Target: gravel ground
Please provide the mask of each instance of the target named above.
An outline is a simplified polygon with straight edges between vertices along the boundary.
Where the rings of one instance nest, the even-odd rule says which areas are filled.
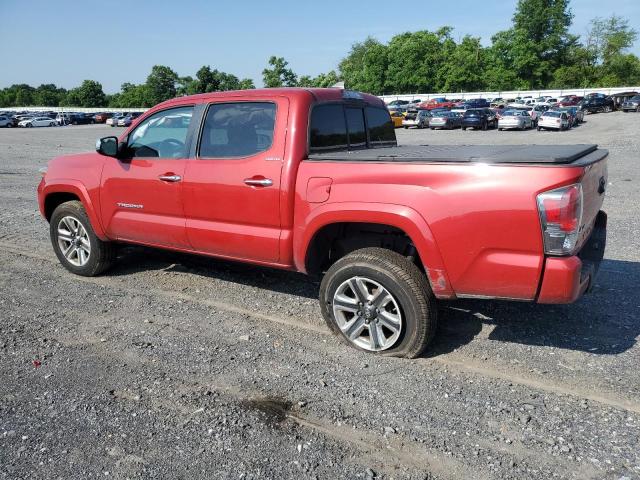
[[[58,264],[49,244],[47,224],[38,214],[35,193],[39,168],[55,155],[92,149],[95,138],[114,132],[106,126],[0,130],[0,356],[0,479],[109,478],[413,479],[640,479],[640,348],[635,341],[640,334],[639,203],[640,115],[614,113],[587,116],[585,124],[568,132],[397,131],[400,143],[597,143],[611,151],[606,206],[609,217],[608,248],[594,292],[571,306],[548,306],[501,302],[464,301],[441,304],[441,329],[428,355],[413,361],[375,357],[341,346],[324,328],[317,304],[318,283],[301,275],[135,247],[123,248],[118,265],[106,276],[91,279],[72,276]]]

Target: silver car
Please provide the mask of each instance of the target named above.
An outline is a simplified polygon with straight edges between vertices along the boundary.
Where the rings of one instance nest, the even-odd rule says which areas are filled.
[[[498,122],[498,130],[512,129],[525,130],[533,127],[533,121],[527,110],[507,110],[503,112],[501,117]]]
[[[621,108],[625,112],[633,111],[640,112],[640,95],[636,95],[623,103]]]

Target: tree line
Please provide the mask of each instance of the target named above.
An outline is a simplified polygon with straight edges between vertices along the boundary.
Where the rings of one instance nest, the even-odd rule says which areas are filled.
[[[329,87],[342,80],[348,88],[378,94],[479,91],[532,90],[540,89],[606,87],[640,85],[640,59],[628,51],[639,35],[624,18],[614,15],[607,18],[593,18],[584,39],[569,32],[573,18],[568,0],[519,0],[509,29],[492,35],[490,46],[482,46],[480,38],[467,35],[455,41],[452,27],[445,26],[435,31],[424,30],[402,33],[383,43],[371,37],[354,44],[337,69],[315,76],[297,75],[283,57],[271,56],[262,74],[265,87]],[[0,107],[31,106],[117,107],[121,108],[148,107],[177,96],[209,92],[255,88],[254,82],[207,66],[201,67],[194,76],[181,77],[168,66],[155,65],[143,84],[124,83],[118,93],[107,95],[98,81],[86,80],[78,87],[68,90],[49,83],[34,87],[24,84],[13,85],[0,91]]]

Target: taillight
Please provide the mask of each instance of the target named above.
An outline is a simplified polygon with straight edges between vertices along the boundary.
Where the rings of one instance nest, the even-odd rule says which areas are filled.
[[[537,197],[537,203],[543,234],[545,253],[551,255],[568,255],[574,252],[582,219],[582,208],[583,200],[582,187],[579,183],[541,193]]]

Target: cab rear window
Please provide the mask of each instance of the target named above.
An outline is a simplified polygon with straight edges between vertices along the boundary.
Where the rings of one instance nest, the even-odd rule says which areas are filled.
[[[394,127],[387,109],[369,106],[363,107],[337,103],[331,104],[318,105],[313,108],[310,121],[309,144],[309,153],[317,153],[338,150],[348,150],[377,147],[391,145],[396,145]]]

